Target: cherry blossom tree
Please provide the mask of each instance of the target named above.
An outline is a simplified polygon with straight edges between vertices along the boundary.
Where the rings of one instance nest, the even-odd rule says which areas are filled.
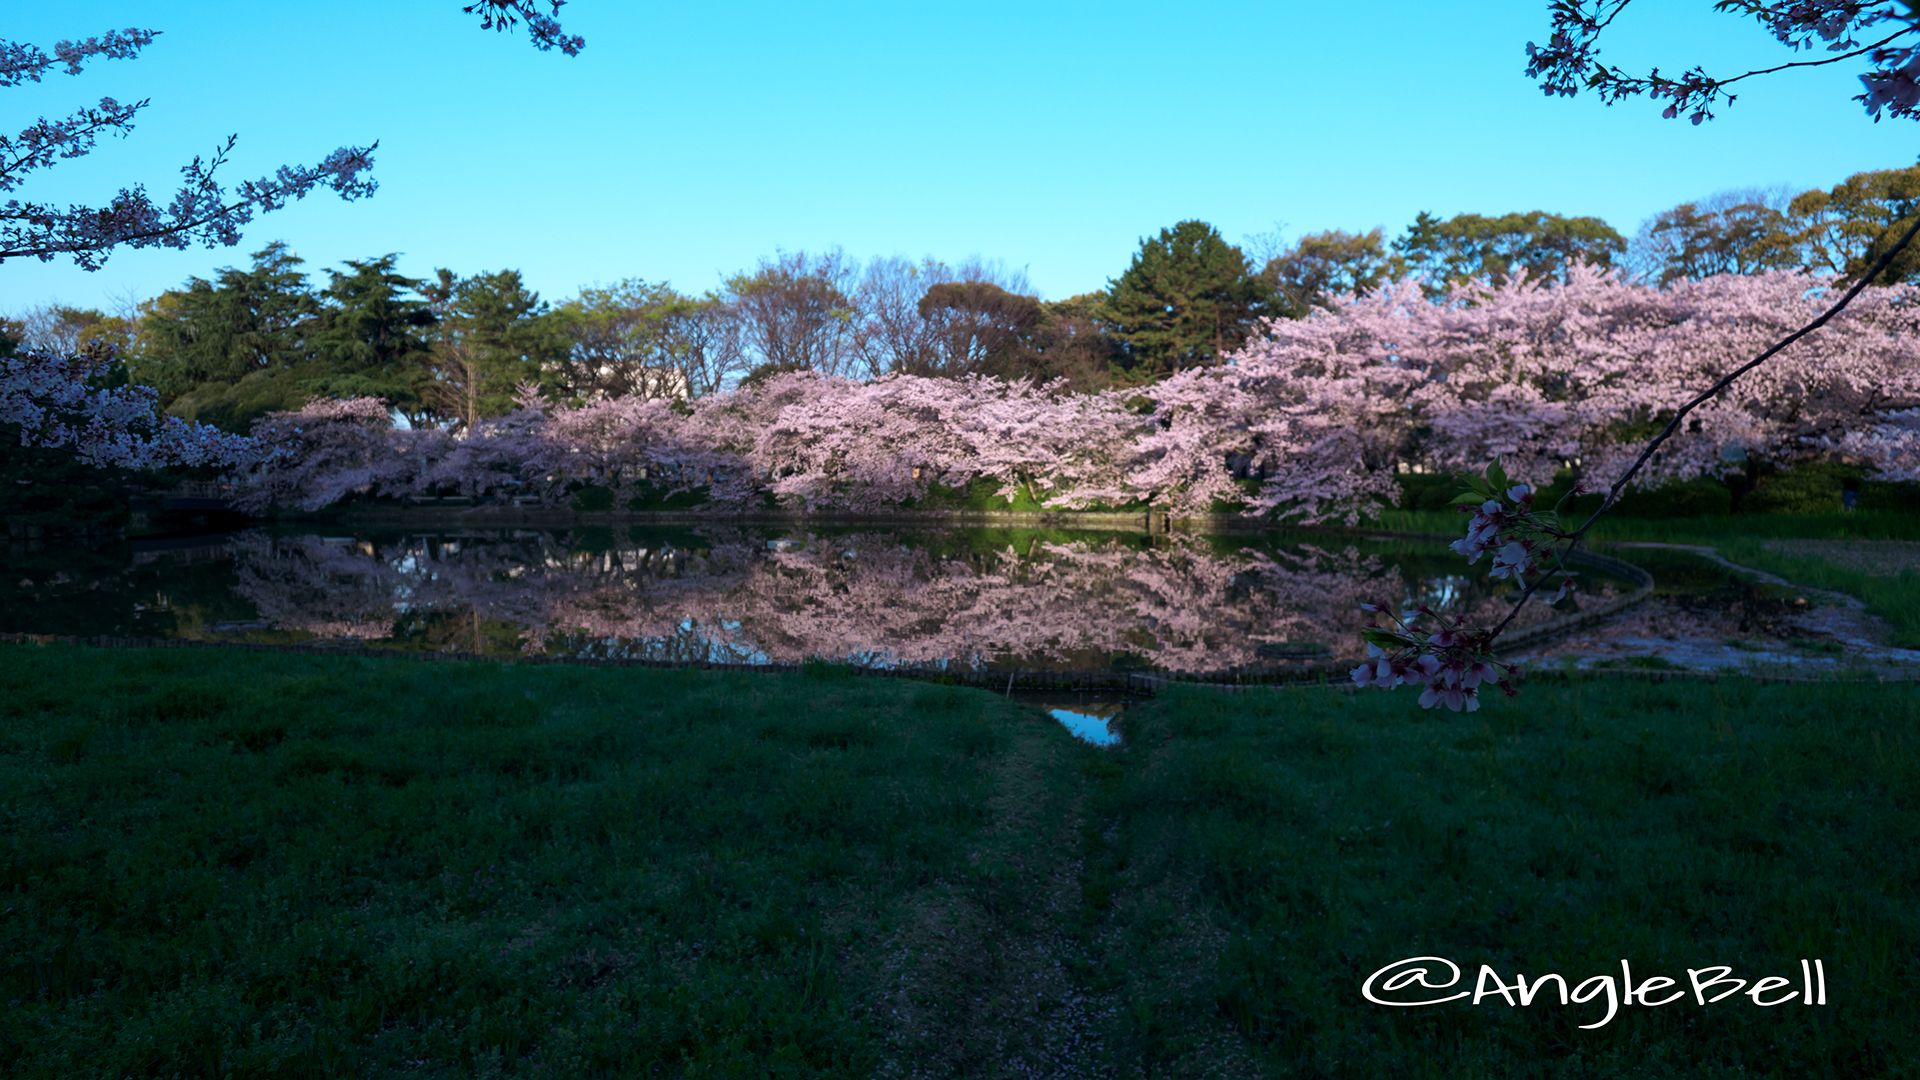
[[[345,400],[318,398],[296,411],[271,413],[255,423],[251,433],[261,452],[237,473],[242,492],[233,503],[242,512],[259,514],[276,505],[312,512],[356,493],[402,494],[415,488],[449,438],[435,429],[393,429],[389,406],[377,397]]]
[[[1388,285],[1300,320],[1274,320],[1227,365],[1180,374],[1133,398],[981,377],[941,379],[896,375],[865,382],[804,372],[783,373],[684,404],[628,396],[561,408],[525,393],[514,412],[459,433],[387,431],[382,406],[327,403],[277,418],[266,437],[290,448],[260,467],[255,498],[291,499],[309,507],[360,489],[391,497],[452,489],[473,496],[517,494],[560,506],[581,483],[611,489],[620,503],[648,491],[706,490],[709,508],[729,512],[768,496],[796,511],[880,512],[925,498],[936,482],[952,488],[990,479],[1001,497],[1025,496],[1058,510],[1143,502],[1185,517],[1233,500],[1280,519],[1356,521],[1396,498],[1395,464],[1414,458],[1465,472],[1496,455],[1514,481],[1538,488],[1572,462],[1590,483],[1653,485],[1727,471],[1752,458],[1780,464],[1841,449],[1896,477],[1913,468],[1912,410],[1920,408],[1920,297],[1911,286],[1864,289],[1845,316],[1775,364],[1692,408],[1687,436],[1633,470],[1643,432],[1669,421],[1693,396],[1686,388],[1724,377],[1769,340],[1819,311],[1834,287],[1829,279],[1801,274],[1727,275],[1657,288],[1577,265],[1562,280],[1464,284],[1432,302],[1412,280]]]
[[[156,392],[144,386],[100,386],[97,377],[112,366],[112,349],[104,348],[66,356],[35,350],[0,357],[0,431],[19,447],[35,447],[71,453],[79,462],[93,467],[145,470],[182,466],[237,467],[253,461],[259,449],[255,440],[227,434],[211,427],[189,423],[160,411]]]
[[[1495,679],[1508,694],[1516,693],[1492,659],[1492,644],[1540,588],[1560,579],[1556,599],[1566,591],[1565,558],[1676,434],[1702,431],[1714,414],[1710,407],[1739,380],[1836,319],[1920,232],[1920,218],[1844,294],[1809,321],[1671,408],[1669,418],[1612,481],[1597,511],[1577,527],[1561,520],[1560,509],[1539,507],[1531,484],[1510,484],[1497,457],[1459,502],[1474,512],[1467,537],[1454,545],[1472,561],[1494,550],[1493,575],[1526,582],[1510,614],[1490,628],[1475,628],[1459,617],[1449,622],[1425,606],[1399,612],[1370,603],[1365,610],[1384,615],[1391,626],[1372,621],[1364,632],[1373,662],[1353,669],[1355,683],[1390,689],[1401,684],[1423,683],[1422,707],[1444,703],[1454,710],[1478,708],[1477,686]],[[1751,14],[1790,49],[1811,48],[1817,39],[1827,43],[1828,60],[1789,63],[1720,80],[1695,67],[1679,78],[1635,78],[1595,60],[1597,38],[1631,0],[1556,0],[1551,7],[1555,33],[1545,49],[1529,43],[1529,75],[1541,79],[1545,93],[1573,96],[1583,83],[1609,103],[1642,93],[1668,101],[1667,119],[1688,111],[1694,125],[1711,118],[1714,103],[1735,99],[1724,87],[1751,76],[1866,56],[1874,67],[1861,78],[1867,92],[1856,97],[1877,122],[1884,110],[1899,118],[1920,118],[1920,48],[1909,35],[1920,29],[1920,15],[1909,5],[1856,0],[1726,0],[1717,7]],[[1909,430],[1905,410],[1894,410],[1865,442],[1899,447]],[[1855,35],[1872,36],[1892,25],[1892,31],[1865,45]]]

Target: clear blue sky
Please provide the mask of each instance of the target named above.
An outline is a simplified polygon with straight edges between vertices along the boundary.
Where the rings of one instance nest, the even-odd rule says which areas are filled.
[[[1548,99],[1523,75],[1525,42],[1546,36],[1545,0],[1492,3],[1139,3],[987,0],[970,4],[573,1],[562,12],[566,28],[589,39],[578,59],[532,50],[524,33],[483,33],[457,0],[110,2],[10,5],[4,37],[42,45],[135,25],[165,32],[142,56],[0,92],[9,129],[110,96],[153,99],[134,134],[46,172],[17,196],[98,204],[127,182],[170,193],[180,164],[238,132],[234,179],[378,139],[375,197],[350,204],[325,193],[256,221],[239,248],[119,252],[97,273],[18,259],[0,265],[0,312],[57,300],[89,307],[121,295],[150,296],[284,238],[318,271],[343,259],[398,252],[403,273],[516,269],[555,301],[585,285],[636,276],[699,293],[772,251],[840,245],[850,254],[996,258],[1026,270],[1045,298],[1097,289],[1125,268],[1141,237],[1187,217],[1208,220],[1233,242],[1253,233],[1402,227],[1417,214],[1533,210],[1600,215],[1628,235],[1654,211],[1729,187],[1831,185],[1852,172],[1914,163],[1920,127],[1869,120],[1853,101],[1855,68],[1770,75],[1705,126],[1661,120],[1651,103]],[[1705,63],[1718,74],[1788,59],[1756,25],[1712,12],[1709,0],[1642,0],[1616,23],[1603,56],[1637,71]]]

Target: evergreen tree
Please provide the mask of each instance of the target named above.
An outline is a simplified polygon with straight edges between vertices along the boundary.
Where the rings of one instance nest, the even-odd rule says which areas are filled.
[[[177,416],[236,432],[244,432],[254,419],[271,411],[299,408],[313,393],[303,383],[313,375],[314,346],[311,339],[320,310],[319,300],[311,293],[301,259],[278,240],[254,255],[251,269],[222,268],[214,281],[192,277],[184,289],[163,292],[141,322],[142,349],[134,364],[133,379],[156,388],[163,406]]]
[[[315,371],[304,383],[313,394],[341,398],[367,396],[383,398],[415,426],[430,422],[430,410],[422,394],[431,378],[431,344],[424,332],[439,320],[427,302],[417,295],[424,282],[401,275],[394,268],[397,254],[374,259],[345,262],[350,272],[329,271],[331,281],[323,293],[324,305],[312,340],[318,357]]]
[[[253,254],[251,269],[221,268],[213,281],[195,277],[183,289],[164,292],[142,322],[145,353],[135,372],[136,380],[156,388],[164,406],[202,385],[215,382],[229,386],[252,372],[289,370],[312,356],[308,338],[320,305],[308,288],[307,275],[298,269],[303,261],[280,240]]]
[[[1142,381],[1216,363],[1244,342],[1257,320],[1269,313],[1270,288],[1254,275],[1241,249],[1227,244],[1210,224],[1196,220],[1182,222],[1143,242],[1128,271],[1112,283],[1107,297],[1097,310],[1097,317],[1123,345],[1128,379]]]
[[[420,289],[438,317],[433,377],[439,385],[428,396],[437,413],[449,414],[448,403],[460,398],[460,407],[451,414],[463,420],[503,415],[514,407],[516,386],[530,382],[550,394],[565,393],[567,382],[567,359],[573,343],[565,324],[536,293],[526,287],[517,269],[461,277],[441,268],[435,281]]]

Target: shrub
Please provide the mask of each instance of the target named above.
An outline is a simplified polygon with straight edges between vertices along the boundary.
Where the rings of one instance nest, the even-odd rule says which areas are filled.
[[[614,506],[614,493],[610,489],[590,485],[581,488],[573,494],[571,502],[574,510],[585,512],[610,511]]]
[[[1402,491],[1400,507],[1408,510],[1443,511],[1448,508],[1453,498],[1466,490],[1466,483],[1459,476],[1448,473],[1436,473],[1414,474],[1396,474],[1395,479]]]
[[[1629,492],[1623,496],[1618,511],[1621,515],[1646,519],[1694,517],[1732,514],[1734,506],[1733,492],[1725,483],[1709,478],[1699,478],[1694,480],[1670,484],[1651,490]]]
[[[1920,483],[1910,481],[1894,482],[1863,480],[1859,487],[1859,498],[1855,509],[1865,511],[1888,511],[1910,513],[1920,513]]]
[[[1756,481],[1753,489],[1742,501],[1742,512],[1797,514],[1835,513],[1845,510],[1843,492],[1850,488],[1857,490],[1864,470],[1834,462],[1806,462],[1795,466],[1788,471],[1762,477]]]

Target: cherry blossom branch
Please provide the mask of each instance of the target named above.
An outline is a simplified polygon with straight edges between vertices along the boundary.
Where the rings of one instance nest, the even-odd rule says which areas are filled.
[[[540,0],[479,0],[462,7],[466,14],[480,13],[482,28],[507,32],[522,19],[526,21],[532,42],[537,49],[545,51],[557,48],[568,56],[577,56],[585,46],[584,38],[577,35],[566,35],[556,17],[567,0],[550,0],[551,15],[538,11]]]
[[[1534,593],[1554,577],[1565,574],[1565,559],[1600,518],[1613,507],[1628,483],[1647,463],[1662,444],[1674,435],[1687,414],[1721,393],[1743,375],[1756,368],[1789,346],[1822,327],[1843,310],[1920,234],[1920,219],[1916,219],[1903,236],[1835,303],[1814,319],[1751,360],[1730,372],[1680,407],[1666,426],[1642,450],[1634,462],[1610,487],[1601,505],[1587,521],[1571,533],[1563,535],[1568,544],[1558,555],[1554,569],[1529,583],[1507,616],[1492,629],[1487,639],[1489,643],[1507,627]]]
[[[98,209],[76,204],[62,210],[54,206],[10,200],[0,207],[0,261],[31,255],[45,262],[66,254],[85,270],[99,269],[115,247],[137,248],[155,246],[183,249],[197,241],[209,247],[236,245],[256,212],[274,211],[324,185],[349,201],[373,194],[378,183],[365,173],[372,168],[372,152],[378,145],[339,148],[313,167],[280,167],[274,175],[240,183],[230,195],[214,178],[238,139],[232,136],[207,159],[197,157],[181,170],[186,181],[166,208],[154,203],[142,185],[122,189],[111,203]]]
[[[111,59],[132,59],[146,45],[159,35],[158,31],[130,28],[123,31],[110,31],[103,37],[90,38],[78,43],[63,40],[57,44],[51,57],[34,45],[0,41],[0,88],[20,85],[26,82],[39,82],[44,74],[56,64],[65,64],[67,75],[79,75],[85,61],[97,55]]]
[[[1527,76],[1540,80],[1547,95],[1574,96],[1583,87],[1598,93],[1607,105],[1641,93],[1670,100],[1662,115],[1671,120],[1685,110],[1695,125],[1713,117],[1712,106],[1719,97],[1731,104],[1736,98],[1723,88],[1748,77],[1866,56],[1875,67],[1860,78],[1868,91],[1855,97],[1877,121],[1885,109],[1897,118],[1920,119],[1920,48],[1892,47],[1896,40],[1920,30],[1920,13],[1910,7],[1905,13],[1894,5],[1860,0],[1722,0],[1715,8],[1751,14],[1789,49],[1811,48],[1817,38],[1828,42],[1828,51],[1839,54],[1823,60],[1790,62],[1724,79],[1712,78],[1698,65],[1678,78],[1662,77],[1656,67],[1643,79],[1597,61],[1597,38],[1631,0],[1595,3],[1590,15],[1586,0],[1558,0],[1550,6],[1553,34],[1544,47],[1529,42]],[[1901,28],[1863,47],[1852,34],[1882,21],[1901,23]]]

